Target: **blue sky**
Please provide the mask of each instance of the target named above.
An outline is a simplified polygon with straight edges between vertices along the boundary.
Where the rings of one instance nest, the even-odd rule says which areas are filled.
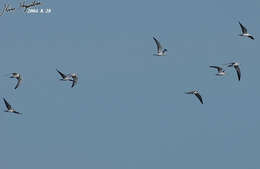
[[[250,6],[244,6],[245,0],[227,1],[222,0],[214,1],[199,0],[195,1],[168,0],[156,1],[121,1],[117,0],[103,1],[55,1],[45,0],[40,8],[52,8],[52,14],[24,14],[21,9],[12,14],[7,14],[1,17],[1,49],[0,76],[1,80],[0,91],[2,97],[6,97],[15,109],[23,113],[22,117],[4,112],[0,113],[0,167],[7,169],[23,168],[30,169],[62,168],[95,169],[155,169],[159,168],[170,169],[174,168],[185,169],[191,168],[200,169],[256,169],[260,167],[259,157],[260,147],[258,99],[260,81],[258,77],[259,47],[258,33],[260,29],[259,12],[260,2],[256,0],[246,1]],[[225,77],[215,77],[216,72],[208,67],[212,65],[219,65],[234,61],[241,62],[242,79],[239,83],[234,69],[228,69]],[[58,81],[59,77],[55,70],[57,68],[65,73],[76,72],[79,76],[78,85],[71,90],[69,83]],[[156,57],[151,55],[157,51],[152,36],[157,37],[164,47],[168,49],[168,55],[164,57]],[[237,36],[240,32],[238,21],[242,22],[255,37],[255,41]],[[14,91],[16,81],[4,75],[13,72],[20,72],[24,79],[20,87]],[[206,104],[201,105],[195,97],[183,93],[198,88]],[[11,6],[17,6],[19,1],[11,1]],[[5,108],[1,101],[0,105],[2,112]]]

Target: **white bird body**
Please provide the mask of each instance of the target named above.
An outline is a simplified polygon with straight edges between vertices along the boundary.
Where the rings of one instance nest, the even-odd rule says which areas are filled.
[[[221,72],[216,74],[218,76],[224,76],[225,74],[225,72]]]

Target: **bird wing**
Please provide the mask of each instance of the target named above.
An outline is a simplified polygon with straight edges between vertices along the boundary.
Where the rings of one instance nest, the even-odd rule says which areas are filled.
[[[237,73],[238,78],[239,82],[241,77],[241,72],[239,66],[234,66],[235,69]]]
[[[247,29],[239,22],[239,24],[241,28],[243,34],[246,34],[247,33]]]
[[[20,114],[21,116],[22,113],[15,111],[13,111],[13,113],[18,114]]]
[[[64,80],[65,77],[67,76],[61,72],[57,69],[56,70]]]
[[[5,98],[3,98],[5,104],[8,110],[12,109],[11,105],[7,102]]]
[[[195,93],[196,97],[200,100],[201,104],[203,104],[203,101],[201,95],[199,93]]]
[[[194,91],[188,91],[190,92],[185,92],[185,94],[194,94]]]
[[[235,63],[236,62],[233,62],[225,64],[229,67],[232,67]]]
[[[223,70],[221,67],[215,66],[210,66],[210,68],[214,68],[218,70],[219,72]]]
[[[76,76],[72,78],[74,79],[73,80],[71,88],[72,88],[76,85],[78,81],[78,77]]]
[[[14,89],[17,89],[19,86],[22,80],[21,78],[16,79],[18,80],[16,85]]]
[[[250,39],[254,40],[255,38],[251,35],[247,37],[251,38]]]
[[[162,47],[159,41],[154,37],[153,38],[157,46],[157,51],[158,53],[162,51]]]
[[[18,73],[11,73],[13,77],[14,75],[14,77],[18,75]]]

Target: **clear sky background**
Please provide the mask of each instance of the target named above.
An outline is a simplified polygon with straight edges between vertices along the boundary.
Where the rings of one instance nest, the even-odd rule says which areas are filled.
[[[0,95],[8,100],[16,110],[22,112],[22,116],[4,112],[5,107],[2,100],[0,104],[0,169],[55,169],[59,168],[68,169],[74,168],[81,169],[191,169],[259,169],[260,163],[260,128],[259,97],[260,27],[259,14],[260,0],[213,0],[199,0],[195,1],[179,0],[144,1],[136,0],[127,1],[117,0],[96,0],[60,1],[42,0],[43,5],[36,8],[52,8],[52,14],[24,14],[22,8],[11,14],[6,14],[1,17],[1,30]],[[235,61],[240,62],[242,75],[240,83],[233,68],[227,70],[227,75],[223,77],[215,77],[216,71],[209,68],[210,65],[219,65]],[[71,83],[59,81],[56,68],[65,73],[77,73],[79,77],[78,85],[70,89]],[[164,57],[152,56],[157,51],[152,36],[157,37],[164,47],[168,49],[168,55]],[[242,22],[255,37],[255,41],[237,36],[241,30],[238,21]],[[16,79],[10,79],[5,75],[12,72],[20,72],[24,79],[17,91],[13,89],[16,83]],[[183,92],[198,88],[204,100],[204,105],[200,104],[196,97]],[[20,1],[8,1],[4,0],[0,6],[7,2],[16,7]]]

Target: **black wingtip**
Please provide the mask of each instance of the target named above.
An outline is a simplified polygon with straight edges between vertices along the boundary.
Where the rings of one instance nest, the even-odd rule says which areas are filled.
[[[254,40],[256,39],[252,36],[249,36],[250,39]]]

